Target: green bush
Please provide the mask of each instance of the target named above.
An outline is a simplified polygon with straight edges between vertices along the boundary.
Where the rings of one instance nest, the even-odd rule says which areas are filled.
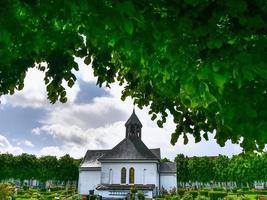
[[[42,188],[41,187],[40,192],[47,192],[47,189],[46,188]]]
[[[177,192],[176,187],[174,187],[169,191],[170,195],[172,195],[173,196],[177,194]]]
[[[141,191],[140,190],[137,194],[138,198],[138,200],[145,200],[145,197],[143,192]]]
[[[23,186],[23,190],[26,190],[24,191],[29,190],[29,186],[25,185]]]
[[[184,193],[185,195],[186,190],[184,189],[178,189],[177,192],[180,197],[183,197]]]
[[[194,199],[197,200],[209,200],[209,198],[207,196],[199,195]]]
[[[171,195],[165,195],[164,198],[166,200],[171,200],[172,196],[171,198]]]
[[[193,191],[195,190],[191,191],[187,191],[193,196],[194,200],[198,195],[199,194],[198,191]]]
[[[233,188],[232,191],[233,193],[237,193],[237,188]]]
[[[96,195],[89,195],[89,196],[88,200],[96,200],[97,196],[96,198]]]
[[[208,195],[209,191],[207,190],[200,190],[199,193],[199,195],[208,197]]]
[[[227,192],[215,191],[210,191],[209,194],[210,200],[214,200],[223,199],[226,195],[227,197]]]
[[[213,191],[224,191],[224,189],[220,187],[217,187],[213,188]]]
[[[265,195],[267,195],[267,191],[256,191],[256,194]]]
[[[232,196],[227,196],[226,195],[225,200],[234,200],[236,199]]]
[[[249,191],[249,188],[247,187],[243,187],[242,190],[243,192],[248,191]]]
[[[171,197],[171,200],[180,200],[181,199],[179,195],[175,195]]]
[[[182,198],[182,200],[194,200],[194,199],[192,195],[193,194],[188,193],[190,192],[185,192]]]
[[[51,190],[49,191],[53,192],[63,190],[65,188],[57,187],[53,187],[49,189]]]

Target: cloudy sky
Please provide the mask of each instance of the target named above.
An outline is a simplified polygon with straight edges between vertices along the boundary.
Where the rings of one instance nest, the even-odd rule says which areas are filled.
[[[24,152],[39,155],[52,155],[61,156],[67,153],[74,157],[79,158],[83,156],[87,149],[108,149],[114,146],[125,137],[125,129],[124,124],[132,112],[133,108],[132,100],[128,99],[124,102],[120,100],[121,88],[118,84],[113,84],[111,88],[99,88],[96,84],[96,79],[93,75],[90,67],[83,64],[82,60],[76,59],[80,67],[79,72],[75,72],[78,79],[75,85],[71,89],[67,89],[68,98],[68,102],[64,104],[58,103],[51,105],[47,99],[45,87],[43,80],[44,74],[36,69],[30,69],[27,74],[25,81],[25,88],[11,96],[2,96],[0,107],[0,153],[7,152],[14,154],[20,154]],[[136,112],[143,125],[142,138],[146,145],[151,148],[161,147],[162,156],[173,159],[179,152],[189,156],[212,155],[223,154],[228,155],[239,154],[241,150],[238,145],[233,145],[229,141],[225,147],[219,147],[210,134],[210,141],[205,141],[195,144],[192,137],[188,145],[183,145],[182,138],[174,147],[170,143],[170,136],[174,129],[174,126],[170,117],[162,130],[150,119],[147,109],[140,110],[136,108]]]

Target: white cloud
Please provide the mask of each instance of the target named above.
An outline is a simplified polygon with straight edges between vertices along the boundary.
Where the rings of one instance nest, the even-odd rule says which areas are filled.
[[[58,146],[49,146],[45,147],[41,149],[39,154],[40,156],[49,155],[60,157],[64,155],[64,152],[61,150],[60,149]]]
[[[2,104],[8,104],[13,106],[28,107],[39,108],[41,107],[45,109],[54,109],[52,108],[62,103],[57,102],[54,106],[50,104],[48,98],[47,100],[47,95],[46,86],[44,80],[45,73],[40,71],[36,68],[29,68],[24,81],[24,86],[23,90],[19,91],[16,91],[15,94],[11,95],[3,96],[2,99]],[[65,104],[70,104],[74,102],[78,93],[80,89],[78,83],[74,84],[72,88],[68,88],[66,81],[63,81],[63,86],[66,90],[68,99],[68,102]]]
[[[5,136],[1,135],[0,136],[0,153],[10,153],[15,155],[19,155],[19,154],[23,153],[23,149],[19,147],[13,146],[8,140]]]
[[[35,146],[31,141],[27,140],[25,140],[24,143],[25,146],[31,147],[35,147]]]
[[[50,125],[46,125],[40,128],[33,129],[33,132],[40,135],[45,134],[51,135],[55,138],[63,142],[60,148],[62,152],[67,153],[78,158],[83,157],[87,149],[106,149],[106,148],[110,149],[124,137],[124,129],[120,128],[123,126],[123,122],[117,122],[113,124],[105,127],[91,128],[84,130],[76,126],[63,126],[58,124]]]

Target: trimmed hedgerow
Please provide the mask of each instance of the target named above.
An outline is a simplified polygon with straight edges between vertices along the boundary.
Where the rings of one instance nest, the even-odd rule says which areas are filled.
[[[210,200],[214,200],[223,199],[226,195],[227,197],[227,192],[215,191],[210,191],[209,194]]]
[[[207,190],[200,190],[199,193],[199,195],[208,197],[208,195],[209,191]]]

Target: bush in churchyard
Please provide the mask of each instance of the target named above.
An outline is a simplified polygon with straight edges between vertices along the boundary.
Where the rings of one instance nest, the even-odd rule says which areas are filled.
[[[138,196],[138,200],[145,200],[145,197],[143,192],[142,191],[138,191],[137,196]]]
[[[194,199],[191,193],[187,192],[185,192],[182,198],[182,200],[194,200]]]
[[[214,200],[223,199],[226,195],[227,197],[227,192],[217,191],[211,191],[210,190],[209,195],[210,200]]]

